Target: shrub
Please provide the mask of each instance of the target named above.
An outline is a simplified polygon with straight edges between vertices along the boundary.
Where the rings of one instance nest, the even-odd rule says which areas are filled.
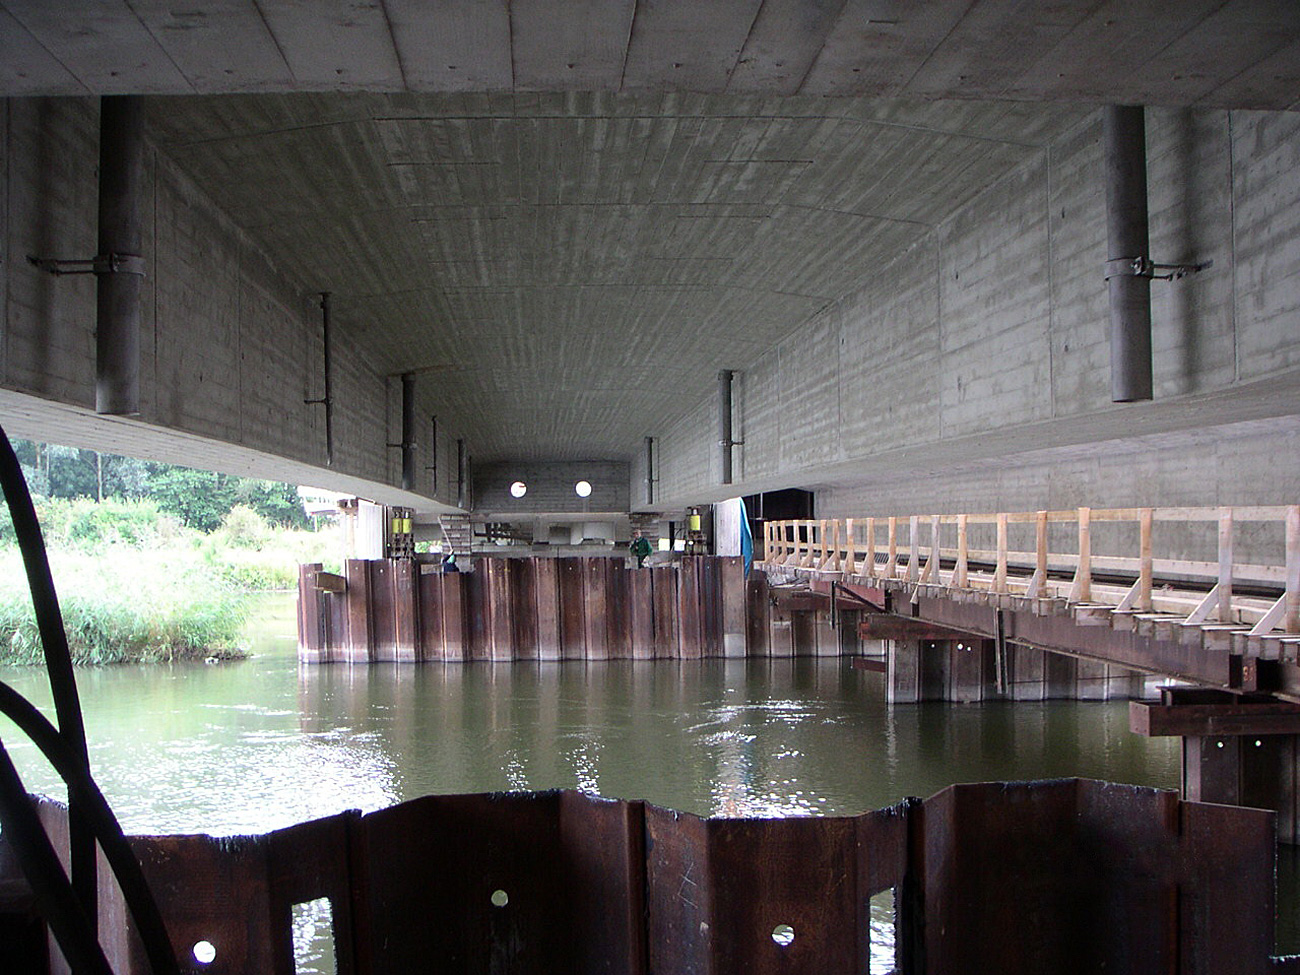
[[[196,658],[237,653],[245,614],[242,595],[214,582],[206,572],[187,570],[164,559],[117,560],[113,572],[104,571],[104,560],[58,552],[51,560],[73,662],[94,664]],[[0,561],[0,660],[10,663],[39,663],[44,658],[23,571],[16,552],[7,552]]]
[[[35,506],[47,547],[97,551],[112,544],[134,547],[154,546],[177,537],[181,529],[175,518],[161,512],[154,501],[109,499],[100,503],[88,498],[66,499],[37,499]],[[8,513],[5,509],[0,518],[0,543],[13,546],[17,542]]]
[[[265,519],[251,507],[242,504],[234,506],[224,517],[218,529],[212,533],[214,542],[245,549],[260,549],[270,538],[270,528]]]

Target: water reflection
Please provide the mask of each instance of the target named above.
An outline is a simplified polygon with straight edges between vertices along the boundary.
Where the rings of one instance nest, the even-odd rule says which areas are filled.
[[[698,814],[730,816],[848,814],[888,805],[907,795],[929,795],[951,782],[1083,775],[1164,787],[1177,784],[1177,742],[1133,736],[1127,730],[1127,706],[1121,702],[887,706],[880,676],[853,670],[838,660],[583,663],[305,668],[298,673],[298,711],[304,736],[348,729],[349,740],[372,734],[398,799],[425,794],[516,789],[573,788],[614,798],[641,798]]]
[[[908,795],[926,796],[953,782],[1079,775],[1172,788],[1178,779],[1178,742],[1131,735],[1123,702],[887,706],[880,676],[854,670],[837,660],[630,662],[447,666],[303,667],[282,652],[231,665],[104,669],[80,674],[95,775],[129,831],[258,832],[347,808],[374,809],[423,794],[571,787],[614,798],[639,798],[697,814],[726,816],[851,814],[891,804]],[[56,778],[17,734],[5,733],[23,773],[34,790],[56,791]],[[44,690],[42,676],[24,671],[6,677],[39,701]]]
[[[265,626],[257,657],[235,664],[103,668],[78,671],[95,775],[129,832],[257,833],[350,808],[373,810],[419,795],[571,787],[608,797],[637,798],[696,814],[728,816],[849,815],[893,804],[908,794],[925,797],[954,782],[1082,776],[1168,788],[1178,785],[1178,741],[1131,735],[1124,702],[887,706],[881,675],[858,671],[835,659],[465,665],[297,666],[292,602]],[[32,747],[0,718],[0,733],[31,790],[59,795],[57,779]],[[0,674],[52,714],[43,673],[11,669]],[[1283,903],[1295,903],[1300,860],[1288,853],[1281,863]],[[893,949],[884,943],[891,908],[873,904],[873,928],[879,922],[881,971]],[[298,920],[300,941],[328,931],[328,921],[310,912]],[[1279,929],[1283,945],[1299,939],[1293,920]]]

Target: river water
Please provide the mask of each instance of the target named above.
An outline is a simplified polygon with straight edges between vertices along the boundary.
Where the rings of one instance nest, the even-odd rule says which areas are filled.
[[[259,833],[349,808],[371,810],[417,796],[517,789],[575,788],[609,797],[637,798],[700,815],[757,816],[857,814],[912,795],[925,797],[954,782],[1081,776],[1173,789],[1179,784],[1178,740],[1146,739],[1129,732],[1126,702],[1047,702],[887,706],[882,675],[853,670],[847,660],[717,661],[298,667],[293,598],[279,596],[263,605],[254,624],[254,656],[242,662],[86,669],[78,672],[94,774],[128,832]],[[61,795],[54,773],[2,718],[0,731],[31,791]],[[44,707],[49,701],[42,672],[0,669],[0,677]],[[1283,898],[1295,905],[1297,861],[1287,852],[1282,863]],[[1294,917],[1285,918],[1279,945],[1300,945]],[[322,922],[319,917],[301,917],[305,945]],[[326,961],[305,960],[300,972],[332,970]]]

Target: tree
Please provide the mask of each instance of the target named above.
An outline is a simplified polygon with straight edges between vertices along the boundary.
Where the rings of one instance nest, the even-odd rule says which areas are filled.
[[[91,498],[153,499],[161,510],[175,515],[186,526],[205,532],[214,531],[236,504],[250,507],[269,523],[285,527],[305,528],[309,523],[294,486],[278,482],[238,477],[75,448],[17,440],[13,446],[34,494],[58,499]]]

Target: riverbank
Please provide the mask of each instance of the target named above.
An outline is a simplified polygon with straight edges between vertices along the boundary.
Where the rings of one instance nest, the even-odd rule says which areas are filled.
[[[82,665],[237,659],[248,654],[244,631],[250,594],[293,589],[300,561],[320,561],[337,551],[335,533],[273,528],[249,509],[234,509],[217,530],[207,533],[186,529],[161,515],[151,505],[126,503],[37,503],[73,662]],[[0,664],[41,664],[44,658],[21,557],[12,539],[0,536]]]

